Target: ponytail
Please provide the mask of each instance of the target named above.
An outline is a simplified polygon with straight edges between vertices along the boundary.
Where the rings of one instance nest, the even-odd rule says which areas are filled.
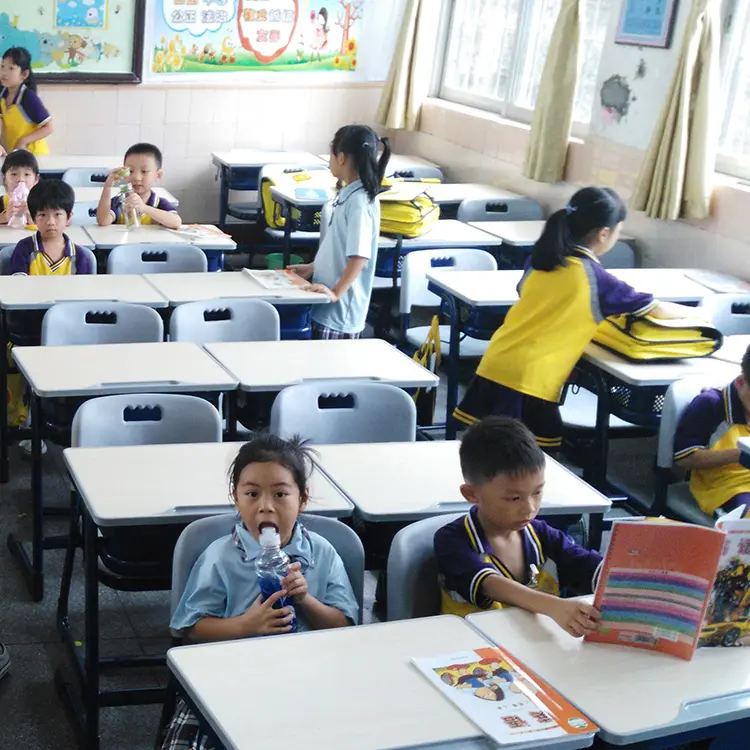
[[[380,190],[391,153],[390,143],[387,138],[380,139],[372,128],[362,125],[347,125],[337,131],[331,145],[331,150],[334,155],[343,153],[350,157],[370,201],[374,201]],[[382,153],[378,159],[378,144],[383,146]]]
[[[37,82],[31,67],[31,56],[27,49],[20,47],[11,47],[4,52],[2,56],[2,60],[10,59],[14,65],[18,66],[23,72],[28,72],[28,76],[24,82],[25,86],[32,91],[37,91]]]
[[[566,258],[574,254],[577,246],[585,245],[593,233],[605,228],[612,228],[624,221],[627,215],[627,210],[624,203],[614,190],[608,188],[586,187],[575,193],[566,207],[552,214],[548,219],[542,234],[534,246],[531,258],[532,267],[536,270],[551,271],[558,267],[566,265]]]

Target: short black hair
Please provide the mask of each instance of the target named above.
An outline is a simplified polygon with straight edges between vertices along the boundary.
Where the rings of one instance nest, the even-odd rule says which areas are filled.
[[[75,201],[75,194],[73,188],[68,184],[58,179],[42,179],[29,192],[27,203],[32,220],[40,211],[52,209],[63,209],[70,218]]]
[[[741,370],[743,378],[749,386],[750,384],[750,347],[749,345],[746,351],[743,356],[741,363]]]
[[[142,143],[137,143],[128,148],[126,152],[125,151],[124,162],[130,155],[139,155],[144,154],[153,156],[156,162],[158,169],[161,169],[163,160],[162,153],[158,147],[150,143],[140,142]]]
[[[491,481],[499,474],[507,474],[513,476],[529,474],[545,469],[546,457],[528,428],[518,420],[500,416],[492,416],[484,419],[469,428],[463,437],[459,452],[462,472],[466,482],[479,485]]]
[[[32,169],[35,175],[39,176],[39,169],[36,157],[30,152],[24,149],[17,149],[6,156],[2,166],[2,174],[5,175],[9,169],[19,167],[23,168],[26,167]]]

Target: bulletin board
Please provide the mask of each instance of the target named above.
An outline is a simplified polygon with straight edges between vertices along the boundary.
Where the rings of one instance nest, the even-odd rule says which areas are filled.
[[[322,72],[354,73],[359,65],[360,31],[373,0],[156,0],[150,7],[152,33],[146,61],[150,76],[159,77],[192,74],[255,72],[293,73]]]
[[[45,83],[102,82],[139,83],[141,78],[143,51],[143,31],[145,19],[145,0],[13,0],[0,2],[0,10],[11,9],[0,13],[0,54],[10,47],[18,46],[28,49],[32,59],[32,71]]]

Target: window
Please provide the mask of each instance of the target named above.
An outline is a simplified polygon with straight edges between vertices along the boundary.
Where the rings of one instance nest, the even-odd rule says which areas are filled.
[[[515,119],[530,121],[550,40],[562,0],[452,0],[451,16],[440,93],[441,98],[490,110]],[[591,114],[601,54],[606,34],[608,15],[614,0],[581,0],[582,27],[579,62],[579,76],[573,119],[580,123],[588,123]]]

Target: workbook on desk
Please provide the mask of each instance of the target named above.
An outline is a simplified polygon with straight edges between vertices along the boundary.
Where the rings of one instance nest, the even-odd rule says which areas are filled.
[[[415,665],[425,677],[466,715],[483,732],[501,746],[529,743],[536,748],[568,736],[593,735],[599,728],[553,689],[502,648],[489,647],[480,649],[412,659]]]
[[[737,553],[743,549],[750,564],[750,521],[741,520],[741,509],[724,517],[712,528],[648,518],[622,520],[615,522],[593,603],[602,613],[599,629],[585,636],[587,641],[631,646],[670,654],[687,660],[691,659],[698,645],[709,645],[709,641],[730,643],[731,638],[738,639],[736,631],[726,639],[723,626],[726,618],[734,619],[742,610],[741,602],[749,597],[740,593],[737,606],[729,607],[725,604],[724,582],[728,575],[736,585]],[[749,565],[738,571],[745,576],[745,587],[750,586],[748,579]],[[712,621],[717,618],[722,619],[719,624]]]
[[[310,283],[295,274],[274,270],[263,270],[243,269],[245,273],[266,289],[273,290],[299,288]]]

